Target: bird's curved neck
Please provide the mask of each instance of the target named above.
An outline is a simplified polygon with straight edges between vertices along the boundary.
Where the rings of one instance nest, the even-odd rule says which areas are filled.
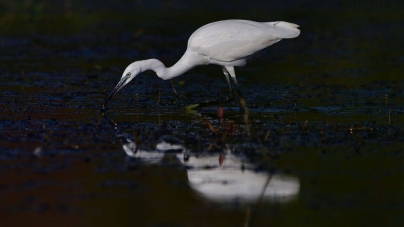
[[[172,79],[173,78],[181,75],[192,68],[197,65],[191,63],[186,52],[178,62],[171,67],[167,68],[165,66],[162,62],[157,59],[152,59],[144,60],[143,62],[142,71],[151,70],[155,71],[158,76],[159,77],[164,80]]]

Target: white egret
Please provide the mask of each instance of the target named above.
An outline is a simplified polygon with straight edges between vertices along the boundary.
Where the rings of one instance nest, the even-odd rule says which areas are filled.
[[[132,80],[140,73],[149,70],[153,70],[162,80],[168,80],[178,76],[195,67],[195,66],[213,64],[221,66],[229,88],[229,96],[224,100],[207,101],[193,106],[199,107],[229,102],[234,99],[229,77],[231,77],[236,87],[240,100],[240,104],[244,101],[237,82],[234,67],[236,66],[240,67],[246,65],[246,59],[255,53],[283,39],[294,38],[300,34],[299,26],[295,24],[282,21],[272,22],[257,22],[245,20],[224,20],[207,24],[194,32],[189,39],[187,48],[184,54],[178,62],[171,67],[167,68],[162,62],[156,59],[152,59],[137,61],[130,64],[125,70],[120,80],[104,103],[103,110],[115,94]]]

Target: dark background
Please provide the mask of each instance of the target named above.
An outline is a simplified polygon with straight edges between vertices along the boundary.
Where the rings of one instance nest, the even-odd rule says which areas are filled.
[[[98,1],[67,0],[63,1],[11,1],[0,0],[0,226],[243,226],[250,210],[256,221],[250,226],[402,226],[404,222],[404,184],[403,180],[404,102],[403,78],[404,48],[404,1],[335,1],[294,0],[290,1],[172,1],[168,0]],[[236,72],[250,110],[253,133],[247,133],[235,102],[224,106],[224,121],[234,122],[236,133],[232,137],[212,132],[207,123],[219,130],[224,130],[217,115],[217,107],[207,108],[192,114],[184,112],[184,106],[223,95],[226,85],[219,66],[207,66],[196,68],[174,80],[180,98],[175,102],[169,83],[160,80],[150,72],[140,75],[116,96],[105,116],[101,115],[100,109],[105,98],[118,81],[125,67],[133,61],[156,57],[168,66],[173,65],[185,50],[188,37],[203,24],[223,19],[245,19],[259,21],[289,21],[300,25],[301,35],[296,39],[284,40],[269,48],[242,68],[237,68]],[[116,130],[141,140],[141,149],[153,150],[163,134],[179,138],[193,152],[219,152],[224,145],[232,147],[261,171],[286,173],[300,179],[300,190],[298,198],[287,203],[269,202],[243,205],[218,203],[201,199],[189,188],[185,170],[178,163],[147,165],[137,160],[126,160]]]

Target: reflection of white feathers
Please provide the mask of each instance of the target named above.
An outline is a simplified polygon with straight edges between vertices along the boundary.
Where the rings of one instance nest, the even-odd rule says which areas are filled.
[[[300,183],[297,177],[276,174],[272,175],[265,172],[257,172],[245,166],[238,157],[231,154],[227,154],[221,163],[219,155],[203,157],[190,157],[187,163],[188,168],[187,173],[190,186],[202,196],[208,199],[218,201],[228,201],[236,199],[241,202],[251,202],[256,201],[262,194],[264,200],[288,201],[298,195],[300,187]]]
[[[127,155],[128,156],[134,158],[138,158],[145,162],[150,163],[157,163],[164,157],[165,153],[174,151],[177,152],[182,152],[186,149],[180,144],[173,144],[169,143],[164,140],[157,144],[156,149],[153,151],[149,151],[138,149],[136,142],[132,141],[132,140],[125,137],[125,135],[118,135],[121,137],[121,141],[123,149]]]
[[[254,202],[259,198],[264,190],[263,199],[269,199],[279,201],[286,201],[296,196],[299,192],[300,184],[298,179],[294,177],[279,175],[275,175],[271,176],[265,173],[260,173],[249,170],[221,169],[193,170],[188,170],[188,179],[191,187],[200,194],[208,199],[219,201],[227,201],[236,199],[242,202]],[[270,180],[268,185],[265,184]]]
[[[240,159],[236,156],[232,155],[230,151],[227,151],[229,152],[219,154],[211,155],[213,154],[205,155],[207,154],[197,156],[193,155],[188,158],[186,162],[182,159],[180,155],[176,155],[181,161],[184,164],[195,169],[196,168],[216,168],[220,167],[233,168],[240,169],[243,165],[244,167],[249,164],[243,163],[242,163]]]
[[[180,144],[174,144],[168,143],[164,141],[161,142],[156,145],[156,149],[157,151],[166,152],[174,151],[177,152],[181,152],[185,151],[185,147]]]
[[[203,197],[210,200],[221,202],[236,200],[240,202],[254,202],[261,197],[265,200],[271,200],[285,202],[296,197],[300,189],[300,183],[297,177],[277,174],[270,174],[266,172],[258,172],[253,170],[253,165],[243,162],[240,157],[235,155],[229,150],[222,153],[210,154],[186,154],[186,149],[180,142],[176,143],[172,138],[167,138],[160,140],[154,151],[148,151],[137,149],[136,143],[126,137],[121,135],[122,148],[129,157],[138,158],[147,163],[157,163],[163,158],[166,153],[176,153],[176,156],[181,163],[187,167],[187,174],[190,187]],[[184,158],[185,153],[188,158]]]
[[[145,162],[150,163],[158,163],[164,156],[164,152],[154,151],[146,151],[138,149],[137,150],[137,145],[134,141],[125,138],[121,140],[123,149],[127,155],[128,156],[134,158],[138,158]]]

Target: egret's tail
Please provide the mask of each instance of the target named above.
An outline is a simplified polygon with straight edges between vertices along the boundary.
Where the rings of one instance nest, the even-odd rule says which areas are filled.
[[[277,35],[281,38],[294,38],[300,35],[300,30],[298,29],[299,25],[287,22],[282,21],[278,21],[276,22],[267,22],[266,24],[270,25],[274,27]]]

